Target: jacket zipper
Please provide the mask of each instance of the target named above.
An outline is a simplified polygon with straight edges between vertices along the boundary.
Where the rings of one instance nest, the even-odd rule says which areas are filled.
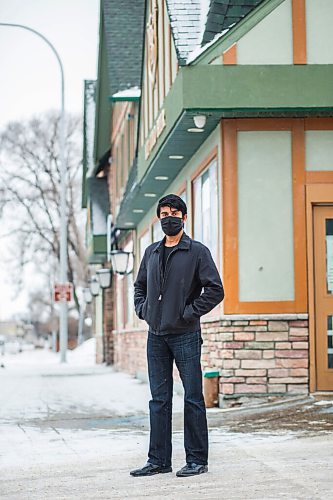
[[[172,251],[167,258],[165,268],[165,272],[163,276],[163,278],[160,290],[160,294],[158,300],[161,301],[162,299],[162,293],[164,289],[164,286],[168,273],[167,265],[170,257],[171,257],[171,255],[175,253],[178,249],[176,249]]]
[[[160,305],[161,303],[164,289],[164,286],[166,279],[168,275],[168,270],[167,266],[169,259],[173,253],[174,254],[179,249],[177,248],[171,252],[167,258],[165,266],[165,270],[162,281],[160,289],[160,294],[158,298],[158,301],[160,301]],[[159,322],[159,326],[158,331],[160,331],[161,323],[161,306],[160,307]]]

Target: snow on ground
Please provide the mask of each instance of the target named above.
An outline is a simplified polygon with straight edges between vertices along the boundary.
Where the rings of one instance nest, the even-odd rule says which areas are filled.
[[[0,368],[0,500],[74,500],[167,498],[172,500],[185,499],[273,499],[282,498],[309,499],[330,498],[332,493],[332,434],[299,434],[286,429],[283,433],[271,433],[273,418],[281,422],[281,416],[268,415],[268,426],[259,433],[240,431],[240,414],[230,414],[229,423],[224,417],[219,427],[210,430],[210,446],[209,473],[193,478],[176,478],[174,472],[150,478],[134,478],[129,476],[129,470],[145,464],[149,440],[148,403],[150,395],[148,386],[122,373],[117,373],[109,367],[92,364],[93,342],[88,342],[69,355],[66,365],[60,363],[59,355],[42,349],[5,356],[5,368]],[[181,397],[174,395],[173,471],[183,466],[185,458],[181,417],[182,404]],[[263,417],[252,416],[254,420],[262,421]]]
[[[0,357],[0,362],[4,363],[6,367],[16,368],[18,369],[30,366],[30,367],[43,365],[44,367],[48,366],[52,366],[54,367],[58,365],[63,368],[69,366],[96,367],[96,338],[90,338],[73,350],[67,350],[67,359],[66,363],[60,363],[60,353],[55,353],[47,348],[26,349],[19,353],[12,352],[7,350],[4,356]]]
[[[75,349],[71,351],[68,351],[68,364],[75,366],[96,366],[96,338],[90,338],[84,342]]]
[[[32,351],[24,351],[16,355],[5,355],[4,360],[5,368],[0,368],[0,419],[11,420],[46,418],[62,418],[68,414],[87,417],[144,415],[148,414],[148,402],[151,396],[149,386],[125,373],[116,372],[110,367],[103,365],[96,365],[94,361],[94,355],[95,346],[94,339],[90,339],[72,352],[68,352],[68,363],[60,363],[60,354],[43,349],[36,349]],[[177,411],[181,410],[183,405],[182,398],[174,394],[174,406]]]

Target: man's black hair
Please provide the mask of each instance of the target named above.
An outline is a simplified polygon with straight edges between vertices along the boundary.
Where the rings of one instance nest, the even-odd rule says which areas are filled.
[[[171,207],[169,208],[174,208],[182,212],[182,214],[183,218],[186,213],[187,215],[187,207],[185,202],[178,196],[174,194],[168,194],[160,199],[157,206],[157,213],[158,219],[160,216],[160,211],[161,207],[166,206]]]

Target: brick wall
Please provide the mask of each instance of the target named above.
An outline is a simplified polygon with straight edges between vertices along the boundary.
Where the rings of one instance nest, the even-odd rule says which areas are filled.
[[[146,347],[147,331],[143,331],[140,329],[134,329],[121,332],[113,333],[114,353],[114,365],[117,370],[126,372],[134,376],[139,372],[144,373],[147,371],[146,353]]]
[[[104,351],[103,340],[103,336],[100,335],[95,337],[96,339],[96,363],[100,364],[104,362]]]
[[[202,356],[203,369],[214,368],[220,370],[220,394],[224,400],[233,399],[240,399],[251,396],[261,396],[308,394],[308,365],[309,361],[308,340],[308,321],[303,319],[280,320],[266,319],[244,319],[242,320],[223,320],[202,325],[203,336],[204,340]]]
[[[112,287],[103,291],[104,295],[103,299],[104,303],[103,311],[104,311],[103,323],[104,341],[103,345],[104,357],[104,362],[109,365],[114,363],[114,337],[112,333],[113,329],[113,317],[114,297],[114,293]]]
[[[309,361],[308,338],[308,322],[305,318],[290,315],[289,319],[285,318],[281,319],[248,317],[247,319],[224,319],[202,323],[202,334],[204,342],[202,349],[202,370],[219,370],[220,374],[220,404],[230,405],[244,401],[254,397],[267,398],[308,393],[308,365]],[[135,375],[147,372],[146,355],[146,345],[147,331],[138,328],[130,331],[118,332],[113,334],[114,350],[114,360],[116,369]]]

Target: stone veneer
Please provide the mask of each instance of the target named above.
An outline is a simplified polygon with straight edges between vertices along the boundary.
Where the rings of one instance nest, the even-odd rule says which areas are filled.
[[[103,340],[103,361],[108,365],[114,364],[114,337],[112,333],[113,327],[114,300],[114,293],[113,288],[103,290],[104,296],[103,300],[104,304],[103,311],[104,311],[103,324],[103,329],[104,333]]]
[[[134,376],[147,372],[146,349],[147,332],[139,328],[130,330],[113,332],[114,358],[114,365],[117,370],[126,372]]]
[[[114,293],[112,288],[103,290],[103,309],[104,313],[103,320],[103,330],[104,334],[102,335],[95,336],[96,340],[96,363],[100,364],[105,362],[108,366],[114,363],[114,347],[113,343],[114,337],[112,333],[113,327],[113,321]]]
[[[102,335],[100,335],[95,337],[96,341],[96,363],[99,364],[103,363],[104,361],[104,339]]]
[[[277,315],[225,316],[221,319],[203,321],[201,327],[204,342],[202,348],[202,371],[218,370],[220,374],[219,386],[220,406],[244,402],[250,398],[258,397],[262,399],[290,395],[308,394],[308,368],[309,360],[308,327],[307,315]],[[146,356],[146,342],[147,332],[139,328],[113,333],[114,355],[115,368],[134,375],[147,373]]]
[[[308,369],[309,363],[308,325],[307,315],[284,315],[280,317],[266,316],[256,317],[244,315],[241,319],[231,318],[203,324],[202,329],[204,341],[202,355],[202,362],[203,370],[218,369],[220,373],[220,406],[228,400],[233,399],[241,400],[250,396],[265,397],[292,395],[308,393],[309,373]]]

